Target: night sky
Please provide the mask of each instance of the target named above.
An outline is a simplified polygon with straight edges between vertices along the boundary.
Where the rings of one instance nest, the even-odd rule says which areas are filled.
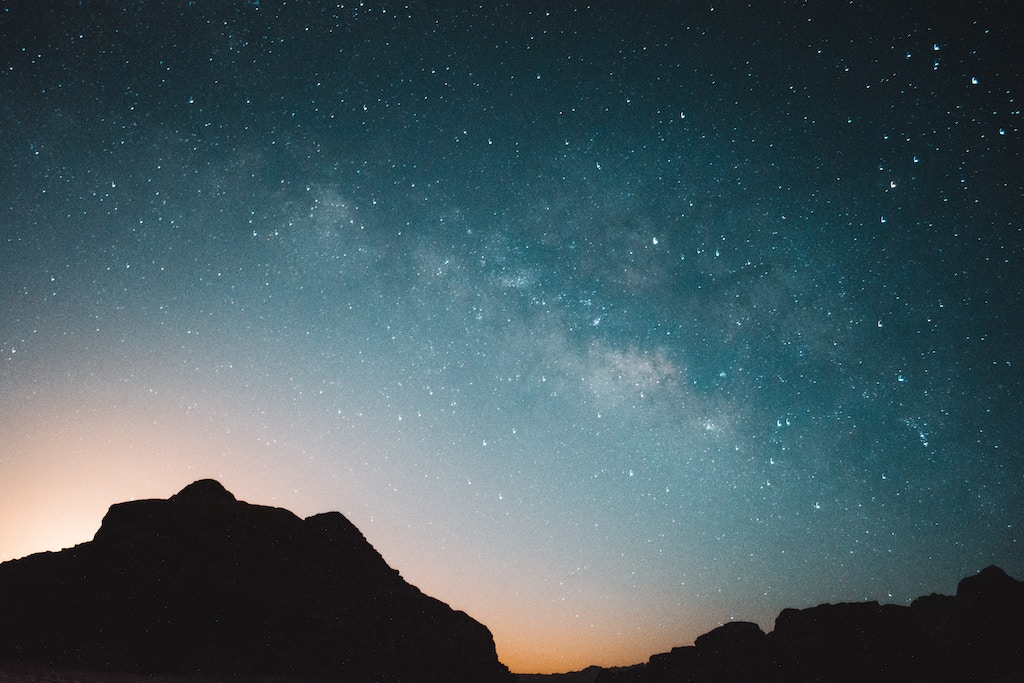
[[[341,510],[408,581],[490,627],[502,661],[516,671],[556,671],[637,663],[735,618],[769,629],[780,609],[851,599],[904,603],[921,594],[955,591],[957,580],[993,563],[1024,578],[1024,29],[1007,2],[950,13],[900,2],[592,3],[37,2],[0,2],[0,561],[89,540],[112,502],[171,495],[196,478],[215,477],[241,500],[289,508],[301,515]]]

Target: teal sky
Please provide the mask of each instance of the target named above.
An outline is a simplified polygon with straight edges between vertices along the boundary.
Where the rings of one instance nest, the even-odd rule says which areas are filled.
[[[962,15],[883,9],[691,3],[427,3],[7,3],[0,8],[0,491],[0,561],[89,540],[109,504],[132,498],[167,497],[197,478],[216,477],[239,498],[298,512],[343,511],[407,580],[489,626],[502,660],[515,671],[557,671],[640,662],[737,617],[769,629],[781,608],[844,600],[909,601],[993,564],[1023,577],[1022,325],[1021,27],[1005,2]]]

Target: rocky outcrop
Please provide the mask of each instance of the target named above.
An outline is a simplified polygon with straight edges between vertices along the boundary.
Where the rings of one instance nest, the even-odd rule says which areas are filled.
[[[950,642],[951,666],[965,681],[969,675],[992,678],[1004,676],[1007,671],[1020,675],[1024,672],[1024,583],[1009,576],[1001,569],[993,566],[959,582],[954,602],[948,603],[944,622],[948,624],[945,639]]]
[[[778,616],[770,640],[781,670],[791,676],[809,679],[825,677],[834,680],[856,680],[901,681],[914,680],[914,673],[930,666],[935,657],[930,646],[917,628],[907,607],[866,602],[825,605],[800,610],[786,609]]]
[[[337,512],[301,519],[286,510],[241,502],[214,480],[193,483],[167,500],[144,500],[112,505],[93,541],[56,553],[42,553],[0,565],[0,659],[73,668],[235,677],[271,676],[359,681],[509,681],[512,677],[498,661],[490,631],[469,616],[419,592],[388,565],[351,522]]]
[[[960,581],[956,596],[931,595],[915,600],[910,606],[882,605],[876,602],[827,604],[804,609],[786,609],[777,617],[774,630],[766,635],[754,624],[732,621],[696,639],[695,644],[651,657],[647,664],[600,672],[597,683],[713,682],[872,681],[968,682],[1017,680],[1024,668],[1024,582],[1013,579],[998,567],[988,567],[978,574]]]

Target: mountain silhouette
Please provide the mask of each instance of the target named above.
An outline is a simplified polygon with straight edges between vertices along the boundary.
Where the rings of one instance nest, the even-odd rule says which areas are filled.
[[[343,515],[334,511],[301,519],[285,509],[242,503],[215,480],[200,480],[165,500],[141,500],[111,506],[93,540],[59,552],[41,553],[0,564],[0,664],[73,670],[244,680],[267,679],[447,683],[508,683],[517,679],[498,660],[488,628],[408,584]],[[652,656],[646,664],[609,669],[593,667],[575,674],[519,676],[519,681],[579,683],[700,683],[822,681],[939,682],[1024,680],[1024,584],[993,565],[959,583],[955,596],[931,594],[904,606],[871,602],[828,604],[781,611],[770,634],[750,622],[729,622],[697,638],[695,644]]]
[[[585,680],[601,683],[783,683],[821,681],[848,683],[866,681],[900,683],[1006,682],[1024,680],[1024,582],[1013,579],[998,567],[991,566],[959,582],[955,597],[935,594],[916,599],[909,606],[882,605],[877,602],[826,604],[804,609],[785,609],[778,615],[773,632],[765,634],[758,625],[747,622],[729,622],[696,639],[693,646],[674,648],[671,652],[655,655],[644,664],[589,673]],[[535,676],[527,680],[538,683],[545,678]],[[563,678],[568,683],[584,679]]]
[[[334,511],[301,519],[287,510],[240,502],[217,481],[201,479],[166,500],[142,500],[112,505],[92,541],[58,552],[41,553],[0,564],[0,661],[93,671],[116,671],[245,679],[267,676],[351,681],[504,682],[515,680],[498,660],[492,636],[485,625],[408,585],[344,516]]]

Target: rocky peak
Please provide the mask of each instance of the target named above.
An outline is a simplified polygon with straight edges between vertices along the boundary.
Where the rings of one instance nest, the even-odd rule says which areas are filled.
[[[59,553],[40,554],[0,565],[0,659],[67,667],[242,679],[264,677],[433,682],[509,682],[510,674],[498,661],[492,636],[484,626],[406,583],[341,513],[325,513],[302,520],[287,510],[241,502],[216,481],[201,479],[167,500],[153,499],[112,505],[93,541]]]
[[[958,584],[956,596],[962,599],[983,599],[1002,595],[1020,593],[1021,589],[1021,583],[1012,578],[1003,570],[996,566],[988,566],[977,574],[963,579]]]
[[[171,496],[169,500],[181,503],[231,503],[236,502],[235,496],[225,489],[221,483],[212,479],[202,479],[189,484],[176,494]]]

